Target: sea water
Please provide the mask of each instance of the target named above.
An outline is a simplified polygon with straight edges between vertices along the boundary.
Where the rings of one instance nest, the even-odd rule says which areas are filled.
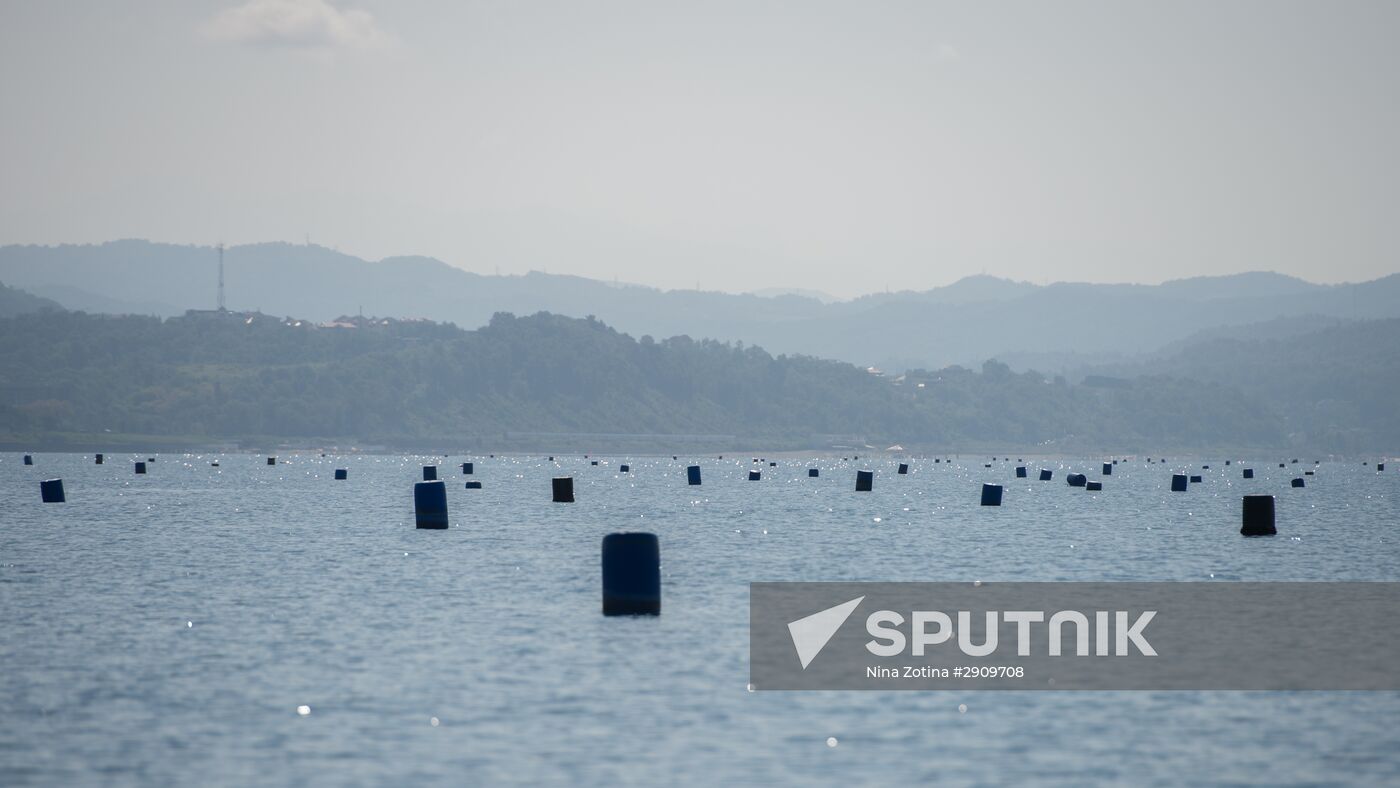
[[[787,456],[749,482],[750,457],[564,457],[281,454],[275,467],[250,454],[161,454],[137,477],[130,456],[108,452],[102,467],[88,455],[0,455],[0,784],[57,783],[231,784],[754,783],[1185,783],[1397,782],[1400,775],[1400,693],[1324,692],[753,692],[748,689],[748,584],[753,581],[1257,581],[1400,580],[1400,473],[1355,461],[1277,465],[1281,458],[1126,460],[1100,478],[1101,458],[1028,460],[1029,479],[1016,479],[1012,461],[912,459],[909,475],[896,475],[897,459]],[[664,608],[660,618],[603,618],[598,550],[604,534],[633,529],[660,535]],[[438,464],[449,489],[450,529],[415,530],[411,492],[424,464]],[[1276,494],[1278,536],[1246,540],[1239,535],[1242,494]],[[63,477],[67,503],[40,504],[39,480]],[[576,503],[551,503],[550,478],[574,476]],[[1006,485],[1002,507],[979,506],[982,482]],[[1069,471],[1104,480],[1100,494],[1065,484]],[[1205,477],[1183,494],[1168,491],[1173,471]],[[857,469],[875,471],[873,492],[854,492]],[[704,486],[687,486],[685,466],[702,465]],[[1035,479],[1041,466],[1056,472],[1050,483]],[[1312,469],[1302,490],[1288,484]]]

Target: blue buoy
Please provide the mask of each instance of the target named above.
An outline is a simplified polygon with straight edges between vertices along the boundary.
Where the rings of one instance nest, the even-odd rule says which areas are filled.
[[[808,478],[819,478],[819,468],[808,468]]]
[[[1305,479],[1300,477],[1292,479],[1291,484],[1292,488],[1301,488],[1305,487]]]
[[[95,465],[103,465],[105,459],[104,454],[98,452],[95,456]]]
[[[698,486],[702,484],[701,477],[701,471],[700,466],[696,465],[687,466],[687,476],[688,484],[692,486]]]
[[[1242,471],[1242,478],[1247,479],[1254,479],[1254,472],[1252,468],[1244,468]]]
[[[1053,474],[1051,470],[1045,469],[1041,469],[1039,473],[1039,481],[1048,481],[1052,480]]]
[[[1083,474],[1076,474],[1072,473],[1067,475],[1066,479],[1069,486],[1076,487],[1084,487],[1087,483],[1087,477]]]
[[[1002,485],[984,483],[982,486],[980,506],[1000,506],[1002,502],[1003,490]]]
[[[416,527],[420,529],[448,529],[448,514],[445,482],[439,481],[422,481],[415,483],[414,492]]]
[[[41,500],[45,503],[61,503],[66,501],[62,479],[52,479],[40,481],[41,493]]]
[[[604,616],[633,615],[659,615],[661,610],[661,588],[659,542],[655,534],[643,532],[609,533],[602,540],[602,611]]]
[[[482,482],[478,481],[466,481],[464,489],[482,489]]]
[[[1015,470],[1015,474],[1016,478],[1027,478],[1027,468],[1024,466],[1018,466]]]
[[[630,473],[630,464],[621,464],[619,467],[619,473]]]
[[[855,491],[871,491],[873,487],[873,472],[868,470],[861,470],[857,472]]]
[[[748,481],[757,481],[761,480],[761,472],[756,470],[750,470],[748,476]]]
[[[553,477],[552,484],[553,502],[560,502],[569,503],[574,502],[573,480],[572,477]]]
[[[146,463],[138,460],[135,464],[135,474],[139,474],[144,475],[147,471]]]
[[[341,469],[336,469],[334,473],[334,480],[347,480],[348,476],[348,470],[343,468]]]
[[[1273,495],[1243,495],[1241,534],[1245,536],[1263,536],[1276,534],[1275,521],[1275,500]]]
[[[1182,474],[1173,474],[1171,481],[1171,491],[1177,492],[1186,491],[1187,489],[1188,479],[1186,475]]]
[[[26,466],[30,466],[34,465],[32,456],[28,454],[24,455],[22,460],[22,464]]]
[[[1098,481],[1087,481],[1085,487],[1087,491],[1102,491],[1102,483]]]
[[[1113,467],[1112,463],[1102,463],[1102,475],[1108,476],[1112,474]]]
[[[461,465],[461,471],[463,475],[472,475],[474,472],[474,464],[471,462],[463,462]]]

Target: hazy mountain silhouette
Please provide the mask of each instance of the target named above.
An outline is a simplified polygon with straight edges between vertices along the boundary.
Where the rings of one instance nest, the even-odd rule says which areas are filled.
[[[37,296],[20,289],[10,287],[0,282],[0,318],[46,311],[62,311],[62,307],[55,301]]]
[[[397,257],[371,262],[321,247],[275,243],[233,247],[226,251],[228,306],[320,320],[358,312],[449,321],[468,328],[484,324],[495,311],[548,312],[578,317],[594,315],[633,335],[687,335],[758,344],[774,352],[801,353],[894,370],[959,363],[974,365],[991,356],[1046,373],[1151,352],[1207,329],[1309,315],[1349,319],[1400,318],[1400,274],[1356,285],[1321,285],[1267,272],[1176,280],[1159,285],[1057,283],[1045,286],[978,275],[923,292],[882,293],[830,304],[798,295],[764,296],[656,289],[539,272],[515,276],[488,276],[464,271],[428,257]],[[216,256],[212,248],[120,240],[96,246],[0,246],[0,279],[52,298],[70,308],[170,316],[189,308],[212,308],[215,302]]]

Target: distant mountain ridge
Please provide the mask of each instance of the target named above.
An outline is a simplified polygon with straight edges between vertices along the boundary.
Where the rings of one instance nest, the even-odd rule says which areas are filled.
[[[358,312],[449,321],[468,328],[483,325],[497,310],[525,314],[543,311],[576,317],[595,315],[631,335],[679,335],[758,344],[775,353],[800,353],[893,370],[977,364],[989,357],[1007,357],[1019,368],[1035,367],[1047,372],[1067,370],[1080,358],[1094,362],[1148,353],[1212,328],[1306,316],[1354,320],[1400,317],[1400,274],[1360,284],[1322,285],[1268,272],[1174,280],[1158,285],[1061,283],[1041,285],[977,275],[928,291],[881,293],[833,303],[793,294],[771,296],[657,289],[540,272],[506,276],[479,275],[428,257],[391,257],[374,263],[318,246],[271,243],[232,247],[225,252],[228,306],[321,320]],[[86,246],[0,246],[0,279],[73,309],[173,316],[189,308],[214,307],[217,256],[212,248],[126,240]]]

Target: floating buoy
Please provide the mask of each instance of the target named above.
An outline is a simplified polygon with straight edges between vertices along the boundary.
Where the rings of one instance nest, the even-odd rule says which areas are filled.
[[[1377,472],[1383,472],[1385,469],[1385,463],[1377,463],[1376,468]]]
[[[478,481],[466,481],[464,489],[482,489],[482,482]]]
[[[1112,463],[1102,463],[1102,475],[1111,475],[1112,473],[1113,467]]]
[[[1303,478],[1300,477],[1292,479],[1291,484],[1292,488],[1301,488],[1305,487],[1305,482]]]
[[[619,473],[630,473],[630,464],[621,464],[619,467]]]
[[[909,467],[907,463],[900,463],[898,466],[897,473],[900,475],[907,475],[908,473]]]
[[[687,466],[687,476],[688,484],[692,486],[698,486],[702,484],[700,466],[696,465]]]
[[[1242,500],[1242,525],[1240,533],[1245,536],[1263,536],[1276,534],[1275,520],[1275,500],[1273,495],[1245,495]]]
[[[1306,476],[1311,476],[1315,475],[1315,472],[1311,470],[1309,470],[1304,472]]]
[[[433,481],[437,480],[437,466],[428,465],[430,466],[422,466],[422,477],[424,481]]]
[[[1087,491],[1102,491],[1102,483],[1098,481],[1088,481],[1085,486]]]
[[[1230,466],[1231,464],[1231,460],[1226,459],[1225,464],[1226,466]]]
[[[602,611],[604,616],[633,615],[659,615],[661,608],[661,588],[659,542],[655,534],[642,532],[608,534],[602,540]]]
[[[24,455],[22,460],[22,464],[26,466],[30,466],[34,465],[32,456],[28,454]]]
[[[1173,474],[1171,481],[1171,491],[1177,492],[1186,491],[1187,489],[1188,479],[1186,475],[1182,474]]]
[[[348,476],[348,472],[347,469],[336,469],[334,473],[334,480],[347,480]]]
[[[416,526],[419,529],[448,529],[448,515],[445,483],[441,481],[423,481],[415,483],[414,495]]]
[[[857,471],[855,491],[871,491],[873,487],[873,472],[868,470]]]
[[[600,463],[596,460],[592,460],[590,463],[591,466],[598,466]]]
[[[1198,475],[1192,475],[1189,479],[1189,483],[1202,483],[1202,476]]]
[[[1211,468],[1210,467],[1209,465],[1203,465],[1202,468],[1203,470],[1207,470]]]
[[[1003,489],[1002,485],[984,483],[982,486],[980,506],[1000,506],[1002,502]]]
[[[139,474],[143,475],[147,473],[146,462],[137,461],[135,464],[135,474]]]
[[[774,462],[770,462],[769,465],[771,467],[776,467],[778,463]]]
[[[1066,478],[1068,485],[1074,487],[1084,487],[1087,483],[1087,477],[1082,474],[1068,474]]]
[[[756,470],[750,470],[748,474],[748,481],[757,481],[761,480],[761,472]]]
[[[1244,468],[1242,471],[1242,477],[1246,479],[1254,479],[1254,472],[1252,468]]]
[[[474,464],[471,462],[463,462],[461,465],[461,471],[463,475],[470,475],[474,473]]]
[[[95,456],[95,465],[104,465],[104,454],[98,452]]]
[[[1048,481],[1052,480],[1053,474],[1051,470],[1045,469],[1041,469],[1039,473],[1039,481]]]
[[[814,467],[808,469],[808,478],[819,478],[819,469]]]
[[[1015,476],[1018,478],[1027,478],[1027,468],[1023,466],[1018,466],[1015,470]]]
[[[40,481],[41,495],[41,500],[45,503],[61,503],[66,501],[62,479],[52,479]]]
[[[572,477],[553,477],[552,484],[553,502],[574,502],[573,480]]]
[[[266,466],[276,466],[277,458],[273,456],[266,457]],[[148,458],[148,460],[153,461],[153,458]]]

